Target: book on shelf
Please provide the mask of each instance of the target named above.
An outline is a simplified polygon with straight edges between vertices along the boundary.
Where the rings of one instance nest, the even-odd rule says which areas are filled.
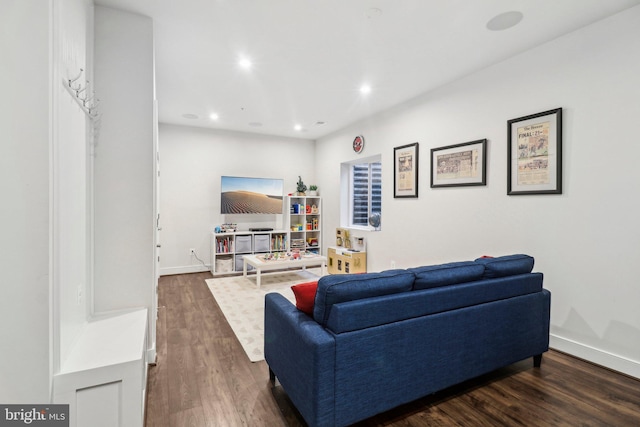
[[[291,239],[291,247],[292,249],[296,248],[300,249],[304,249],[306,245],[305,244],[305,240],[303,239]]]
[[[290,213],[293,214],[305,214],[306,212],[306,206],[302,204],[292,204],[290,207]]]
[[[286,235],[282,234],[280,234],[272,236],[271,243],[271,249],[274,251],[282,251],[286,250],[286,241],[287,243]]]
[[[228,253],[233,252],[233,248],[234,240],[230,237],[227,237],[223,238],[217,238],[216,241],[216,252],[219,253]]]

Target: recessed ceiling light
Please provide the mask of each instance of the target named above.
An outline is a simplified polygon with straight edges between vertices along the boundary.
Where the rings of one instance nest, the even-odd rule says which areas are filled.
[[[371,91],[371,86],[367,84],[363,84],[360,88],[360,90],[361,94],[365,95],[370,93]]]
[[[303,130],[302,129],[302,125],[298,124],[297,123],[294,127],[294,130],[299,131]]]
[[[211,113],[209,117],[211,120],[216,121],[219,119],[219,115],[216,113]]]
[[[187,114],[183,114],[182,117],[188,119],[198,119],[199,117],[198,115],[190,113],[185,113]]]
[[[241,68],[245,70],[249,70],[252,68],[253,64],[251,60],[249,58],[245,57],[241,57],[238,62],[238,64]]]
[[[513,27],[519,23],[523,18],[523,14],[518,11],[510,11],[498,15],[491,19],[486,25],[487,29],[494,31],[500,31],[508,29]]]

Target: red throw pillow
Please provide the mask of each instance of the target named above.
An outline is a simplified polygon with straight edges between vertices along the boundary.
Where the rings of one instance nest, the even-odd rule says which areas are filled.
[[[301,311],[311,316],[313,315],[313,313],[315,298],[318,283],[319,282],[316,281],[312,282],[304,283],[292,286],[291,288],[296,298],[296,307]]]

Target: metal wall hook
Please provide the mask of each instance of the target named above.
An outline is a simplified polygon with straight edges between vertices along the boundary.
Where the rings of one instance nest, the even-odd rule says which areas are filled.
[[[86,95],[85,93],[85,98],[80,97],[80,94],[86,91],[88,87],[88,82],[89,84],[88,80],[87,83],[84,88],[80,88],[81,86],[81,84],[77,90],[76,88],[76,97],[81,100],[83,101],[86,99]]]
[[[79,84],[77,88],[74,88],[72,84],[81,78],[84,71],[84,69],[80,68],[79,74],[75,78],[71,79],[68,80],[68,87],[74,90],[78,90],[81,86],[81,84]]]
[[[96,98],[92,105],[88,107],[88,113],[91,117],[96,118],[99,116],[99,111],[98,113],[97,107],[100,103],[100,100]]]
[[[91,96],[85,96],[85,98],[83,98],[79,97],[80,100],[82,100],[84,106],[88,106],[90,103],[95,97],[95,92],[92,92]]]
[[[100,99],[97,99],[96,97],[95,101],[92,102],[90,106],[89,104],[88,107],[90,109],[96,109],[96,108],[100,103]],[[93,97],[89,99],[91,100],[95,99]]]

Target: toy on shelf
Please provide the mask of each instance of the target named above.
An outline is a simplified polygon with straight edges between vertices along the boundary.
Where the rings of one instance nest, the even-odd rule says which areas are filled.
[[[221,225],[221,231],[224,232],[235,232],[237,229],[237,224],[233,223],[226,223]]]

